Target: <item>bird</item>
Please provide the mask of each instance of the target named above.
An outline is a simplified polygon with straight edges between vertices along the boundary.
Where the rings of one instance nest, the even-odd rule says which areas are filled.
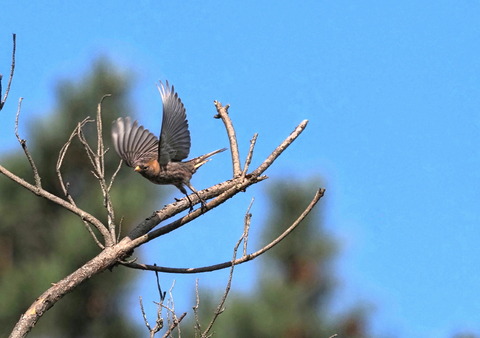
[[[186,190],[185,186],[197,195],[202,205],[202,210],[205,206],[205,201],[199,196],[198,191],[191,185],[190,180],[197,169],[210,160],[211,156],[226,150],[226,148],[219,149],[198,157],[182,162],[189,155],[191,144],[189,128],[185,107],[173,86],[169,85],[168,80],[164,85],[160,80],[157,87],[161,96],[163,107],[162,125],[159,138],[141,125],[136,121],[132,122],[130,117],[119,117],[113,122],[112,131],[112,141],[116,152],[126,165],[130,167],[147,179],[156,184],[165,185],[173,185],[186,195],[190,205],[190,211],[193,211],[193,204]]]

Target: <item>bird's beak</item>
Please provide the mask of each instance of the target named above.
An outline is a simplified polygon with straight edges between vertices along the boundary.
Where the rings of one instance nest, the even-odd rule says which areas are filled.
[[[138,172],[142,171],[141,170],[140,166],[136,166],[134,169],[134,171]]]

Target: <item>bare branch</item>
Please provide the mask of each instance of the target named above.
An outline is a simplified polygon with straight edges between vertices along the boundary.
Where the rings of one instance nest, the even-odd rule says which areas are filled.
[[[60,151],[57,159],[56,170],[57,176],[59,180],[60,185],[64,194],[69,200],[73,205],[76,205],[73,199],[69,193],[66,185],[64,182],[63,177],[61,173],[61,168],[63,164],[64,159],[70,145],[73,139],[78,133],[81,128],[87,123],[93,121],[87,117],[82,121],[81,121],[73,131],[67,141],[62,147]]]
[[[121,160],[120,159],[119,164],[116,169],[110,180],[107,191],[110,192],[112,186],[116,177],[122,166],[123,162],[123,160]]]
[[[251,219],[252,215],[250,212],[252,206],[254,201],[254,199],[253,197],[248,208],[247,209],[245,216],[244,224],[243,243],[244,241],[243,250],[243,256],[246,256],[247,254],[248,239],[250,227]]]
[[[135,269],[155,271],[170,273],[182,273],[187,274],[209,272],[223,269],[232,266],[232,264],[237,265],[247,262],[256,258],[264,253],[279,243],[295,229],[313,208],[318,201],[322,198],[326,190],[322,188],[318,190],[310,203],[300,216],[284,232],[271,242],[259,250],[251,254],[245,255],[235,260],[234,262],[230,261],[208,266],[196,268],[177,268],[163,267],[152,265],[133,263],[121,264]]]
[[[205,204],[207,210],[213,209],[238,193],[245,190],[249,186],[267,178],[266,176],[260,176],[278,157],[301,133],[305,128],[308,121],[305,120],[283,141],[261,165],[250,174],[217,184],[216,186],[197,192],[204,200],[216,198]],[[190,207],[190,203],[184,198],[178,202],[167,206],[161,210],[156,212],[150,217],[133,229],[128,236],[135,239],[139,244],[146,242],[178,228],[198,217],[203,213],[202,207],[175,221],[156,230],[151,231],[157,224]],[[193,203],[199,203],[198,197],[195,193],[189,196]]]
[[[304,120],[299,124],[286,140],[283,141],[282,144],[277,147],[269,156],[251,175],[257,176],[261,175],[280,155],[297,137],[301,134],[308,124],[308,120]]]
[[[278,157],[301,133],[305,128],[308,121],[304,120],[272,153],[257,169],[244,177],[237,177],[231,180],[220,183],[211,188],[205,189],[189,196],[190,201],[194,204],[200,203],[199,196],[205,200],[216,198],[205,204],[206,210],[210,210],[221,204],[241,191],[245,191],[249,186],[267,178],[266,176],[260,176]],[[159,223],[190,207],[190,203],[186,197],[176,203],[173,203],[158,211],[130,231],[128,236],[135,239],[139,244],[146,242],[180,227],[198,217],[203,213],[203,208],[198,209],[179,219],[157,230],[151,231]]]
[[[118,227],[117,236],[117,243],[120,239],[121,234],[123,219],[124,221],[124,219],[123,215],[120,219]]]
[[[154,302],[157,306],[157,312],[156,323],[153,328],[149,325],[142,302],[142,298],[140,296],[140,304],[141,310],[145,325],[149,331],[151,338],[153,338],[157,332],[158,332],[162,329],[164,325],[164,321],[162,315],[162,309],[165,308],[168,314],[167,316],[168,320],[168,328],[166,332],[163,337],[167,337],[170,336],[174,329],[177,328],[182,319],[186,316],[187,313],[184,313],[178,318],[175,313],[172,290],[173,290],[175,283],[174,281],[169,291],[170,297],[168,303],[170,306],[165,306],[164,303],[166,293],[161,291],[160,283],[159,279],[158,272],[155,272],[156,276],[157,289],[158,289],[160,301],[158,303]],[[181,328],[178,328],[179,333]]]
[[[234,128],[230,118],[228,112],[229,105],[224,106],[218,101],[214,101],[214,104],[217,110],[217,115],[214,116],[214,118],[221,118],[225,126],[227,133],[229,139],[233,165],[233,178],[237,177],[241,175],[241,171],[239,153],[238,147],[237,140]]]
[[[115,217],[114,210],[110,196],[110,188],[107,184],[105,178],[104,157],[105,153],[103,140],[102,117],[102,106],[103,100],[107,97],[111,97],[111,94],[105,94],[101,99],[97,107],[97,152],[95,156],[95,163],[96,171],[98,175],[98,179],[104,198],[104,205],[107,211],[108,225],[111,237],[114,239],[116,238],[115,231]],[[120,168],[119,167],[112,178],[110,182],[110,187],[115,176]]]
[[[105,155],[104,148],[103,137],[102,114],[102,104],[105,98],[107,97],[111,97],[111,94],[105,94],[101,99],[97,106],[97,120],[96,118],[97,126],[97,151],[96,162],[98,169],[99,167],[99,173],[100,171],[103,177],[104,175],[104,153]]]
[[[16,34],[12,34],[13,44],[12,55],[12,59],[10,73],[9,80],[7,86],[3,99],[1,99],[0,104],[0,112],[7,100],[14,74],[15,66],[16,43]],[[1,81],[3,76],[0,73],[0,95],[1,97],[2,88]]]
[[[195,282],[195,288],[196,302],[192,309],[193,309],[194,313],[195,324],[194,327],[195,337],[197,337],[200,333],[201,335],[201,324],[200,324],[198,311],[200,302],[199,289],[199,284],[198,277]]]
[[[21,104],[24,98],[20,98],[18,104],[15,123],[15,134],[17,139],[22,147],[32,169],[34,177],[35,182],[35,186],[40,189],[42,187],[41,184],[41,179],[38,172],[37,168],[31,155],[28,150],[27,146],[26,141],[25,139],[21,139],[18,132],[19,120],[19,118],[21,110]]]
[[[104,206],[107,211],[107,220],[110,237],[110,241],[114,244],[117,240],[116,231],[115,233],[114,211],[109,192],[109,190],[114,178],[113,176],[110,182],[110,186],[108,187],[105,179],[104,156],[105,152],[104,149],[102,129],[102,103],[105,98],[111,96],[110,94],[106,94],[101,99],[97,106],[96,126],[97,128],[97,152],[93,151],[85,137],[83,132],[83,128],[87,122],[92,122],[88,117],[78,124],[76,129],[72,134],[70,138],[61,150],[57,164],[57,168],[61,164],[66,153],[73,136],[77,136],[83,146],[89,160],[93,168],[93,175],[98,180],[104,199]],[[114,176],[118,173],[119,167],[114,174]]]
[[[238,249],[242,241],[245,237],[246,233],[244,232],[238,241],[234,248],[233,253],[232,264],[230,270],[229,277],[226,288],[221,300],[216,309],[213,317],[209,324],[205,330],[202,334],[202,337],[207,337],[207,335],[212,328],[219,315],[224,312],[224,305],[225,303],[231,288],[231,283],[233,278],[233,274],[235,266],[234,262],[236,261],[236,257]]]
[[[255,133],[250,141],[250,146],[249,151],[247,155],[243,171],[242,172],[242,176],[245,176],[246,172],[247,172],[251,162],[253,156],[253,152],[256,142],[258,135],[258,133]]]
[[[143,301],[141,296],[139,296],[139,302],[141,311],[144,321],[145,326],[146,326],[150,333],[150,337],[153,337],[156,332],[158,332],[158,330],[152,333],[153,330],[152,329],[150,325],[146,316],[145,309],[144,311]]]
[[[64,182],[63,177],[61,173],[61,168],[63,164],[64,159],[70,145],[74,137],[78,135],[79,132],[84,125],[92,121],[87,116],[84,120],[79,123],[72,133],[67,141],[62,147],[60,151],[57,159],[56,170],[57,176],[59,180],[60,185],[63,192],[71,204],[75,207],[77,206],[73,198],[70,194],[68,190],[69,184]],[[98,239],[97,236],[93,231],[89,222],[83,220],[84,225],[94,240],[97,245],[103,250],[104,246]]]
[[[96,178],[98,178],[99,173],[98,173],[96,165],[95,158],[96,155],[88,143],[83,132],[83,128],[79,128],[77,133],[78,137],[78,138],[82,144],[91,164],[94,169],[93,173]],[[93,122],[93,121],[94,120],[90,121]]]
[[[188,314],[185,312],[178,318],[176,318],[172,324],[165,333],[163,337],[165,338],[169,336],[173,331],[180,323],[185,317]]]
[[[169,297],[167,301],[167,306],[162,305],[166,310],[167,308],[167,321],[169,328],[175,325],[175,323],[178,319],[175,313],[175,305],[173,295],[173,290],[176,282],[174,279],[169,290]],[[156,273],[158,289],[159,289],[159,294],[163,294],[161,292],[159,280],[158,276],[158,272],[154,272]],[[165,300],[166,294],[164,292],[163,297]],[[180,328],[177,330],[180,331]],[[166,337],[166,335],[163,336]]]
[[[251,176],[248,180],[237,179],[224,182],[212,188],[206,189],[198,192],[201,196],[206,191],[205,195],[216,197],[216,198],[205,204],[207,210],[210,210],[220,205],[230,198],[237,194],[238,192],[243,191],[249,186],[267,178],[266,176],[256,178]],[[135,239],[141,241],[149,241],[172,231],[184,225],[201,216],[204,212],[199,208],[185,216],[162,227],[145,234],[146,237]],[[147,219],[148,221],[155,220],[154,224],[149,223],[154,226],[162,221],[171,217],[164,217],[162,211],[169,207],[168,206],[153,215],[152,219]],[[130,234],[136,233],[138,229],[133,229]],[[183,210],[187,209],[188,205],[186,203]],[[157,218],[160,214],[161,216]]]

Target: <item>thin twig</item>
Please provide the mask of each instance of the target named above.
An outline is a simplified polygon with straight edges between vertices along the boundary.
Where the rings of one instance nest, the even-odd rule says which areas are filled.
[[[155,272],[157,288],[159,295],[159,302],[154,302],[157,306],[157,315],[155,325],[153,328],[149,325],[142,302],[142,298],[140,296],[140,306],[144,321],[145,324],[150,333],[150,337],[153,338],[157,332],[159,332],[163,327],[164,321],[162,315],[162,309],[165,308],[169,309],[170,308],[164,306],[163,304],[165,297],[165,293],[161,291],[160,281],[159,277],[158,272]]]
[[[104,175],[104,148],[103,137],[102,114],[102,104],[105,98],[107,97],[111,97],[111,94],[105,94],[101,99],[97,106],[97,120],[97,154],[96,158],[97,162],[97,166],[99,167],[99,171]]]
[[[235,266],[234,262],[236,261],[236,257],[238,249],[241,243],[244,239],[246,234],[244,232],[236,244],[233,251],[232,264],[230,269],[229,278],[223,296],[214,313],[214,316],[205,330],[202,334],[202,337],[207,337],[207,335],[212,328],[219,315],[224,312],[224,306],[229,293],[231,288],[232,278],[233,280],[233,274]]]
[[[74,137],[78,134],[79,131],[86,123],[93,122],[87,117],[76,126],[66,143],[61,148],[57,159],[56,170],[57,176],[59,180],[60,185],[64,194],[69,200],[73,205],[76,205],[73,199],[69,193],[65,183],[64,182],[63,177],[61,173],[61,168],[63,164],[64,159],[70,145]]]
[[[116,237],[117,243],[120,239],[122,228],[122,224],[124,219],[123,215],[120,219],[117,232],[117,239]]]
[[[146,315],[143,304],[143,301],[141,296],[139,296],[139,302],[141,311],[144,321],[145,325],[149,331],[150,333],[152,329],[150,326],[147,318]]]
[[[251,219],[252,215],[250,212],[252,206],[254,201],[253,197],[249,205],[245,214],[244,224],[243,243],[244,243],[243,248],[243,256],[246,256],[247,254],[248,239],[250,227]]]
[[[281,154],[297,137],[301,134],[308,124],[308,120],[303,120],[287,138],[287,139],[283,141],[281,145],[277,147],[261,165],[255,170],[251,174],[255,176],[261,175]]]
[[[16,33],[12,34],[13,44],[12,55],[12,59],[10,73],[9,79],[5,93],[3,99],[1,99],[0,104],[0,109],[1,111],[3,107],[7,100],[14,74],[15,66],[16,43]],[[0,73],[0,95],[1,97],[2,88],[1,81],[3,76]]]
[[[258,133],[255,133],[250,141],[250,146],[244,166],[244,168],[242,172],[242,176],[245,176],[247,172],[251,162],[253,155],[253,153],[256,142],[258,135]]]
[[[101,99],[97,106],[96,126],[97,132],[97,152],[93,151],[88,142],[83,131],[83,125],[79,124],[77,134],[78,138],[82,144],[89,160],[93,168],[92,172],[94,176],[98,181],[104,198],[104,206],[107,211],[107,222],[112,244],[117,241],[114,209],[111,200],[108,187],[105,179],[104,162],[104,157],[105,153],[104,149],[102,129],[102,104],[104,99],[111,96],[111,94],[106,94]],[[118,167],[114,175],[116,175],[119,169]],[[109,184],[112,185],[113,177]]]
[[[195,281],[195,288],[196,302],[194,306],[192,308],[194,312],[194,318],[195,322],[194,327],[195,337],[198,337],[201,333],[201,326],[199,318],[199,314],[198,311],[200,302],[199,289],[199,282],[198,277]]]
[[[237,177],[241,175],[241,170],[239,153],[237,140],[234,128],[228,113],[229,105],[222,106],[222,104],[218,101],[214,101],[214,104],[217,110],[217,115],[214,116],[214,118],[221,119],[225,126],[229,140],[231,153],[232,157],[233,167],[233,177]]]
[[[178,318],[176,317],[175,310],[175,305],[173,295],[173,290],[176,282],[177,281],[173,280],[172,284],[168,292],[169,292],[169,297],[167,301],[167,306],[164,307],[167,309],[167,320],[168,326],[169,328],[175,323]],[[164,292],[164,299],[166,295]],[[161,294],[160,290],[159,293]],[[160,284],[157,285],[160,286]]]
[[[79,128],[78,131],[78,138],[82,144],[91,164],[94,169],[94,174],[97,178],[99,174],[100,173],[98,173],[95,161],[95,153],[89,145],[83,132],[83,128]]]
[[[169,336],[173,331],[180,323],[185,317],[187,314],[185,311],[180,317],[175,320],[165,333],[163,337],[165,338]]]
[[[237,265],[247,262],[256,258],[264,253],[279,243],[295,229],[308,214],[323,196],[326,190],[322,188],[318,190],[310,203],[300,216],[280,235],[278,237],[262,248],[253,253],[245,255],[235,260],[234,262],[230,261],[208,266],[195,268],[180,268],[162,267],[154,265],[141,264],[137,263],[124,263],[120,262],[120,264],[136,269],[145,270],[156,271],[168,273],[179,273],[188,274],[208,272],[224,269],[232,266],[232,264]]]
[[[35,183],[35,185],[37,189],[41,189],[42,188],[41,181],[37,168],[33,159],[31,155],[28,150],[26,142],[28,142],[24,139],[21,139],[18,132],[19,123],[19,119],[21,110],[21,104],[24,98],[20,98],[18,104],[18,105],[15,122],[15,134],[17,139],[21,145],[24,152],[32,169],[34,177]]]
[[[96,171],[98,175],[98,179],[104,198],[104,204],[107,211],[107,221],[110,233],[112,238],[116,238],[115,230],[116,230],[114,209],[112,203],[109,192],[110,188],[106,183],[105,177],[104,158],[105,153],[104,148],[103,137],[102,114],[102,104],[105,98],[111,97],[111,94],[105,94],[101,99],[97,106],[97,152],[95,156],[95,163]],[[110,182],[110,187],[119,169],[118,167],[112,178]]]
[[[110,180],[107,191],[110,192],[112,186],[116,177],[122,166],[123,162],[123,160],[120,160],[118,165]]]
[[[70,145],[74,137],[78,135],[79,131],[86,124],[93,121],[87,117],[77,125],[67,141],[62,147],[60,151],[57,159],[56,170],[57,175],[62,191],[69,201],[74,207],[78,207],[77,206],[73,198],[70,194],[68,190],[68,185],[70,184],[64,182],[63,177],[61,173],[61,168],[63,164],[64,159]],[[97,245],[102,249],[104,248],[104,245],[100,242],[92,228],[89,222],[82,220],[87,230],[90,234],[94,240]]]

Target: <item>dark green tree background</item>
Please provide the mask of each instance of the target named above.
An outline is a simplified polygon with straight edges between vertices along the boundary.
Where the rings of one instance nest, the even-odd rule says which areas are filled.
[[[0,178],[0,336],[7,336],[21,314],[45,289],[77,268],[100,252],[78,217],[16,185],[5,177]],[[28,124],[29,130],[27,144],[39,170],[44,188],[58,196],[62,196],[55,169],[59,151],[77,124],[87,116],[95,117],[97,104],[104,94],[113,94],[103,103],[104,130],[106,146],[110,146],[110,126],[112,121],[121,114],[133,114],[128,98],[130,88],[127,75],[116,71],[108,60],[99,60],[94,65],[91,73],[77,83],[70,81],[61,81],[56,89],[57,109],[46,117],[32,121],[24,112],[20,118],[21,124]],[[32,332],[31,336],[66,337],[133,337],[138,335],[137,329],[126,313],[122,303],[134,276],[123,268],[116,268],[113,274],[108,271],[84,284],[63,299],[43,317]],[[65,159],[63,169],[64,179],[70,183],[70,192],[79,206],[102,220],[106,220],[102,196],[97,182],[90,172],[88,160],[79,141],[75,139]],[[117,214],[117,218],[124,216],[123,224],[130,224],[155,208],[145,197],[156,195],[152,185],[142,183],[132,184],[132,175],[128,175],[127,170],[121,170],[112,191],[113,206],[123,214]],[[19,145],[18,151],[2,156],[2,164],[26,180],[33,182],[32,171]],[[114,152],[110,151],[106,158],[105,167],[110,176],[120,161]],[[86,138],[95,138],[95,124],[86,126]],[[128,193],[118,188],[128,179]],[[5,119],[7,106],[1,113]]]
[[[322,199],[311,213],[293,233],[259,260],[261,266],[257,284],[252,293],[247,295],[243,294],[230,293],[224,311],[220,316],[213,329],[216,337],[242,338],[247,337],[281,337],[296,338],[329,337],[337,333],[339,337],[372,337],[368,333],[367,316],[369,312],[360,306],[348,310],[341,314],[333,314],[331,310],[336,284],[333,267],[334,259],[337,252],[337,247],[332,237],[322,226],[321,210],[324,203]],[[268,220],[265,226],[263,242],[267,243],[273,239],[295,220],[309,203],[314,193],[315,187],[322,186],[316,180],[301,182],[291,181],[270,182],[269,196],[271,203]],[[207,290],[200,290],[200,301],[199,316],[203,329],[207,325],[220,298],[220,293]],[[189,330],[192,324],[183,325],[184,330]],[[193,332],[189,331],[187,337],[193,336]]]

